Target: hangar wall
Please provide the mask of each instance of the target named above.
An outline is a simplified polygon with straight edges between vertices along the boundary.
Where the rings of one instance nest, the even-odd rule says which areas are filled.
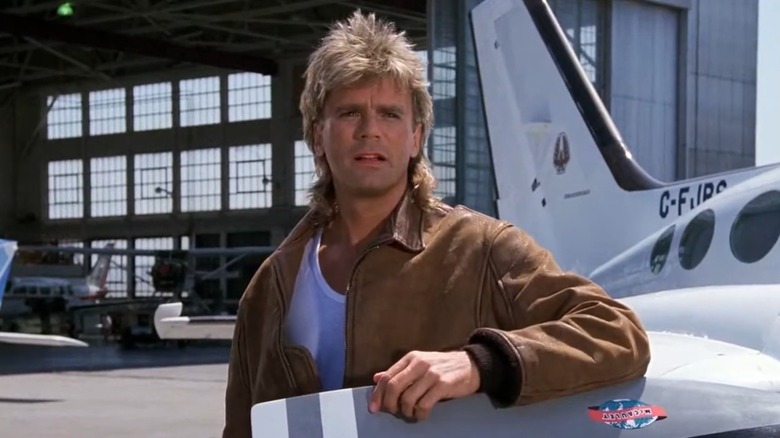
[[[638,161],[659,179],[668,181],[711,174],[754,165],[755,149],[758,0],[611,0],[611,75],[607,93],[610,109],[617,125]]]
[[[649,3],[630,0],[614,0],[612,4],[611,35],[611,71],[609,87],[611,113],[626,143],[640,164],[655,177],[665,182],[677,179],[678,115],[678,89],[680,66],[680,46],[679,42],[682,10]]]
[[[753,166],[755,162],[756,99],[758,30],[758,0],[693,0],[689,11],[688,26],[687,128],[685,141],[686,175],[697,176],[738,168]]]
[[[295,87],[299,89],[299,60],[282,61],[278,77],[203,68],[174,72],[159,72],[107,82],[92,81],[31,90],[15,99],[3,121],[15,121],[0,139],[18,147],[32,138],[25,153],[8,161],[19,171],[4,173],[19,190],[10,213],[28,220],[10,222],[7,232],[21,242],[55,241],[59,244],[101,246],[108,241],[116,241],[118,248],[163,249],[277,245],[305,212],[306,192],[313,175],[310,152],[302,145]],[[115,264],[108,276],[112,296],[143,296],[152,292],[148,275],[152,257],[115,256]],[[259,264],[256,259],[204,283],[212,292],[225,291],[227,300],[236,300]],[[215,269],[227,259],[199,260],[198,271]],[[12,154],[13,147],[2,148],[4,154]],[[8,132],[15,132],[17,137],[8,139]]]

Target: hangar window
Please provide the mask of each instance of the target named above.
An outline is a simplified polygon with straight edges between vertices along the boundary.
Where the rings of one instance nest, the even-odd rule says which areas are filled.
[[[300,140],[295,142],[295,206],[302,206],[308,205],[308,191],[312,185],[315,179],[315,170],[313,153],[309,149],[305,141]]]
[[[181,212],[196,211],[219,210],[221,206],[221,152],[219,148],[204,149],[185,151],[181,153]]]
[[[758,195],[746,204],[739,212],[731,228],[730,239],[731,250],[736,259],[744,263],[754,263],[765,257],[775,245],[780,237],[780,191],[773,190]]]
[[[53,139],[74,138],[82,136],[82,98],[80,93],[69,94],[47,97],[47,139]]]
[[[651,271],[655,274],[660,273],[667,261],[675,229],[675,225],[670,225],[661,235],[656,242],[651,253],[650,263]]]
[[[610,13],[603,2],[590,0],[551,0],[549,4],[564,31],[571,46],[587,75],[599,93],[603,95],[604,79],[606,68],[606,62],[604,56],[607,51],[605,45],[607,29],[606,18]]]
[[[172,165],[173,157],[171,152],[140,154],[134,156],[134,213],[138,215],[167,213],[172,211],[173,200]]]
[[[427,50],[419,50],[415,52],[423,63],[423,75],[424,81],[428,82],[428,55]]]
[[[272,203],[272,187],[271,183],[272,165],[272,148],[270,143],[254,145],[238,146],[229,148],[229,209],[269,208]]]
[[[679,254],[680,264],[684,269],[689,270],[696,268],[704,258],[711,244],[714,232],[715,220],[715,215],[712,209],[707,209],[696,215],[688,224],[682,234],[679,247]]]
[[[215,77],[199,78],[180,81],[180,126],[185,127],[220,123],[221,119],[220,84],[220,77]]]
[[[92,217],[118,216],[127,215],[127,160],[125,156],[91,158],[90,163],[90,211]]]
[[[89,93],[89,103],[90,135],[100,135],[120,133],[126,132],[126,90],[122,88],[108,90],[94,91]]]
[[[128,298],[128,269],[127,256],[115,254],[111,256],[110,267],[107,274],[106,284],[108,291],[107,298]],[[121,239],[113,239],[109,240],[95,240],[91,242],[90,248],[104,248],[107,243],[115,242],[115,249],[127,249],[127,240]],[[90,254],[91,262],[90,268],[94,268],[99,256],[98,254]]]
[[[456,179],[457,175],[456,162],[456,156],[457,134],[454,126],[441,126],[433,129],[429,154],[435,176],[438,180],[434,195],[444,198],[456,195]]]
[[[433,100],[440,100],[452,98],[456,96],[456,81],[457,49],[455,45],[447,45],[433,50],[431,59],[433,78],[431,82],[431,92]],[[447,112],[453,111],[448,109]]]
[[[164,83],[157,83],[135,86],[133,90],[134,110],[133,108],[134,124],[134,131],[143,131],[163,129],[167,129],[172,127],[172,85],[169,81]]]
[[[83,164],[82,160],[63,160],[61,161],[53,161],[48,163],[48,214],[50,219],[80,218],[83,217]]]
[[[228,85],[228,118],[230,122],[261,119],[266,119],[271,117],[271,76],[248,72],[230,74],[227,79]]]
[[[134,256],[134,267],[135,289],[136,297],[151,297],[154,293],[154,289],[150,273],[155,260],[154,256]],[[174,242],[172,237],[151,237],[147,238],[138,238],[134,240],[135,249],[148,250],[172,250]]]

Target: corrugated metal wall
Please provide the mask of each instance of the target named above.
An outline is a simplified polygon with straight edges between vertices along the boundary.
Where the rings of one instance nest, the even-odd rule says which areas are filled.
[[[757,50],[758,0],[693,0],[689,16],[688,49],[687,107],[688,119],[687,139],[688,174],[692,176],[703,175],[738,168],[752,166],[755,161],[756,85]]]
[[[757,35],[758,0],[693,0],[667,3],[689,4],[689,8],[662,5],[660,0],[613,0],[611,4],[610,75],[608,90],[611,112],[628,145],[641,165],[657,178],[668,181],[753,166],[755,153]]]
[[[628,146],[640,164],[655,177],[668,181],[676,179],[676,170],[678,109],[678,95],[677,91],[679,64],[678,60],[679,46],[680,10],[633,0],[615,0],[612,5],[611,74],[610,90],[612,115]]]

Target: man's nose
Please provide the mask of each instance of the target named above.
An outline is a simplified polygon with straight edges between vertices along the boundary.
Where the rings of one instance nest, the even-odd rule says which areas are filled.
[[[377,115],[373,114],[366,114],[361,117],[361,122],[359,128],[359,134],[361,138],[378,138],[380,135]]]

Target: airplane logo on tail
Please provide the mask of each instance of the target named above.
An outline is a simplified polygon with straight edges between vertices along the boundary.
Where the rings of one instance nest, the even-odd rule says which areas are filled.
[[[568,139],[565,133],[561,132],[556,139],[553,157],[553,163],[558,174],[563,174],[570,159],[570,148]]]

